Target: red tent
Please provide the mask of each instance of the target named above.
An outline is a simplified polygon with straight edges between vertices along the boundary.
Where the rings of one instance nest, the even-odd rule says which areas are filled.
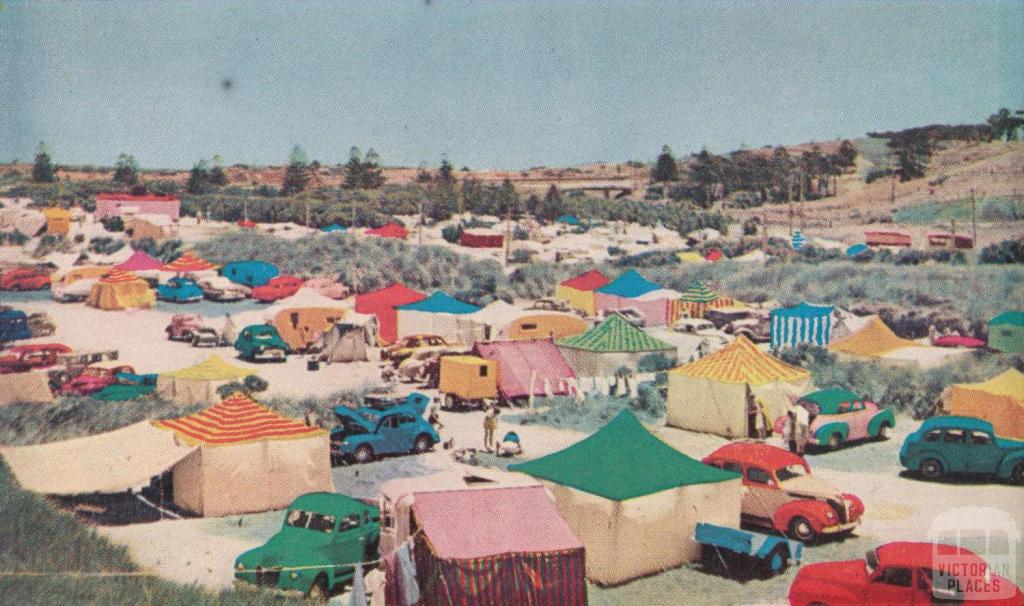
[[[560,515],[554,503],[542,486],[417,493],[412,510],[421,533],[416,535],[415,559],[417,580],[424,603],[451,606],[471,604],[531,604],[536,606],[583,605],[587,603],[584,547]]]
[[[142,250],[136,250],[125,262],[112,266],[116,269],[127,271],[136,271],[161,270],[164,264],[160,261],[150,256]]]
[[[250,229],[255,228],[256,224],[254,221],[250,220],[243,219],[238,221],[237,225],[243,228],[248,228]]]
[[[504,238],[502,234],[496,234],[483,232],[477,233],[466,231],[460,237],[460,245],[465,247],[480,248],[501,248],[504,244]]]
[[[710,261],[717,261],[723,259],[724,255],[720,249],[714,248],[705,256],[705,260]]]
[[[406,239],[408,235],[408,231],[400,225],[395,223],[389,223],[383,226],[366,230],[366,235],[390,238]]]
[[[562,281],[560,285],[582,291],[592,291],[607,285],[611,281],[603,274],[597,270],[590,270],[576,277]]]
[[[376,315],[379,324],[381,345],[392,344],[397,338],[397,306],[413,303],[426,299],[427,295],[411,289],[399,283],[395,283],[385,288],[357,295],[355,302],[356,313]]]
[[[567,395],[570,391],[570,381],[575,378],[574,372],[568,365],[553,341],[546,339],[536,340],[498,341],[476,344],[475,351],[478,356],[498,362],[498,390],[505,399],[528,397],[532,394],[538,396],[545,396],[550,388],[550,395]]]

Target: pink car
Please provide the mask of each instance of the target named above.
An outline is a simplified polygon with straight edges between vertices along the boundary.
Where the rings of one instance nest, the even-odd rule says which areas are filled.
[[[842,389],[825,389],[803,396],[796,404],[806,408],[810,415],[810,429],[806,441],[807,445],[826,447],[834,449],[845,443],[872,438],[885,439],[887,432],[895,426],[895,419],[892,411],[880,408],[877,404],[865,400],[853,392]],[[787,419],[785,415],[776,420],[774,427],[776,434],[783,434]]]
[[[100,362],[85,368],[81,375],[74,378],[63,385],[57,390],[57,394],[70,395],[90,395],[116,382],[116,375],[120,373],[135,374],[133,367],[115,361]]]

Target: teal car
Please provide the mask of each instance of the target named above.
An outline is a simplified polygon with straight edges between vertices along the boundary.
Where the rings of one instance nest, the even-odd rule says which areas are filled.
[[[312,599],[324,601],[354,579],[354,567],[349,564],[374,560],[377,556],[380,528],[380,514],[378,508],[346,496],[333,493],[317,492],[303,495],[295,499],[287,510],[282,528],[263,545],[243,553],[236,558],[234,567],[236,585],[263,587],[289,592],[300,592]]]
[[[990,422],[972,417],[941,416],[929,419],[916,431],[907,437],[900,451],[899,457],[901,465],[930,480],[938,480],[950,474],[967,474],[988,476],[1024,486],[1024,442],[997,437]]]
[[[241,358],[250,361],[263,361],[267,360],[285,362],[289,348],[281,337],[274,326],[267,324],[258,324],[246,327],[239,334],[234,344],[234,348],[238,351]]]

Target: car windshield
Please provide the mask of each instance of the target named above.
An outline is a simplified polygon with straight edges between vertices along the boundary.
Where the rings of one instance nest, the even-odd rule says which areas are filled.
[[[307,529],[325,533],[332,533],[335,521],[335,516],[295,509],[289,511],[286,517],[285,524],[291,527]]]
[[[869,577],[873,574],[878,567],[879,561],[877,554],[874,550],[866,551],[865,557],[865,561],[866,571]]]
[[[272,340],[274,336],[272,333],[266,332],[259,333],[253,333],[251,338],[258,340]]]
[[[784,482],[790,479],[808,475],[805,467],[800,464],[793,464],[788,466],[777,469],[775,474],[779,482]]]

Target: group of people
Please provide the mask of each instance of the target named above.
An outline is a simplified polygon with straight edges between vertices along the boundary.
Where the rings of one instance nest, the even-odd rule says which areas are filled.
[[[786,410],[786,418],[782,436],[790,451],[798,454],[803,455],[810,432],[811,417],[808,409],[798,404],[791,402]],[[753,439],[764,440],[772,431],[771,424],[766,412],[764,402],[747,388],[747,415],[748,437]]]
[[[484,449],[488,452],[493,452],[501,456],[509,457],[522,454],[522,447],[521,440],[517,433],[513,431],[506,432],[500,441],[496,439],[498,427],[498,422],[501,412],[497,405],[487,406],[483,421],[483,428],[484,432],[483,439]],[[439,432],[445,426],[440,420],[440,399],[435,397],[429,406],[426,412],[427,421]]]

